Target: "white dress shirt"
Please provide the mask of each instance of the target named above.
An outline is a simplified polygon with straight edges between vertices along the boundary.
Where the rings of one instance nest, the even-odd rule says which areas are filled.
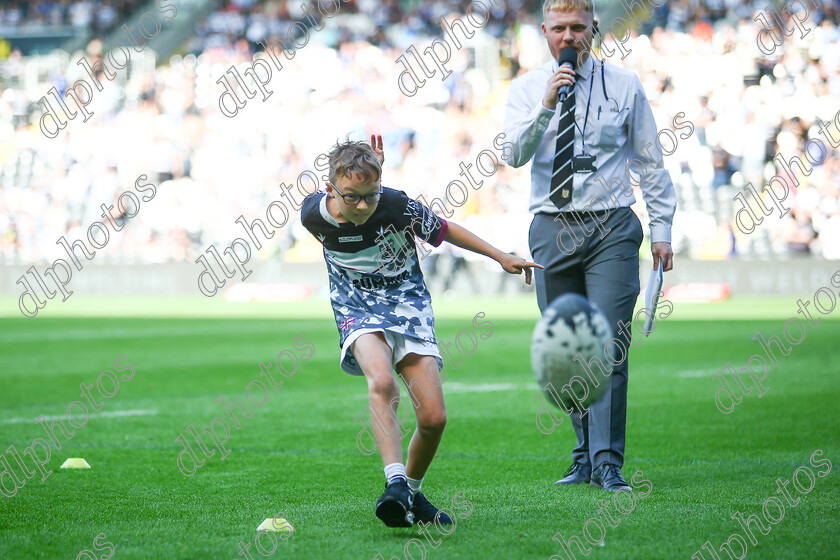
[[[575,153],[595,156],[596,173],[573,173],[573,199],[562,211],[593,211],[631,206],[635,201],[627,170],[629,162],[635,181],[643,177],[640,184],[650,217],[650,242],[670,242],[672,221],[676,208],[676,195],[669,173],[663,168],[663,158],[656,144],[657,131],[652,112],[639,78],[632,72],[609,64],[595,63],[591,56],[578,71],[575,87],[576,103],[575,118],[576,122]],[[504,126],[505,140],[515,146],[502,156],[509,165],[519,168],[533,159],[531,174],[532,182],[529,211],[553,213],[560,211],[549,198],[560,112],[548,109],[542,103],[549,77],[558,69],[557,61],[551,61],[513,80],[508,96]],[[584,129],[586,111],[591,90],[591,101],[588,120]],[[602,67],[604,72],[604,81],[609,98],[605,97],[602,82]],[[585,146],[581,133],[585,129]]]

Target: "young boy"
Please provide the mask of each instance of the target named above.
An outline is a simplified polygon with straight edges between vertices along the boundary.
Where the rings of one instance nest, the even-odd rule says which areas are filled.
[[[450,517],[433,506],[420,491],[424,477],[437,449],[447,419],[439,374],[443,362],[436,343],[431,299],[420,269],[414,238],[418,237],[437,247],[444,241],[493,258],[509,273],[520,274],[524,271],[529,285],[534,264],[500,251],[459,226],[440,219],[430,210],[398,190],[381,187],[382,137],[371,137],[371,146],[355,140],[337,144],[329,154],[329,180],[326,192],[320,191],[306,198],[301,209],[302,223],[323,245],[331,289],[330,296],[340,336],[341,368],[347,373],[366,376],[371,409],[380,413],[383,425],[372,421],[384,467],[387,488],[376,504],[376,514],[388,527],[409,527],[415,522],[431,523],[437,514],[439,523],[452,523]],[[410,391],[416,407],[417,428],[409,444],[407,465],[402,462],[401,432],[396,414],[400,390],[393,371],[401,375],[407,387],[418,383],[422,391]]]

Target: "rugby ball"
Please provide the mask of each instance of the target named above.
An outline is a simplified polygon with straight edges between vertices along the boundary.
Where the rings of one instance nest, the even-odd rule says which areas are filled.
[[[597,356],[607,369],[611,364],[603,357],[613,332],[605,315],[585,297],[574,293],[567,293],[556,298],[545,311],[534,329],[531,350],[532,367],[537,381],[547,400],[567,412],[574,411],[583,413],[594,400],[603,392],[607,381],[598,367],[593,367],[589,375],[581,362],[588,364],[592,358]]]

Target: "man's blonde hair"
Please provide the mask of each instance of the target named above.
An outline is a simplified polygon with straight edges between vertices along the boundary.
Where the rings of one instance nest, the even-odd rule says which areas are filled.
[[[543,7],[543,16],[545,17],[549,11],[559,11],[582,10],[594,15],[594,8],[592,0],[545,0]]]

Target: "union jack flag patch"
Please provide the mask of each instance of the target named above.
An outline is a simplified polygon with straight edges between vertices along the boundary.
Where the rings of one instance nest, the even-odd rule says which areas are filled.
[[[339,330],[342,332],[344,331],[352,325],[356,323],[356,319],[355,317],[351,317],[341,322],[339,326]]]

